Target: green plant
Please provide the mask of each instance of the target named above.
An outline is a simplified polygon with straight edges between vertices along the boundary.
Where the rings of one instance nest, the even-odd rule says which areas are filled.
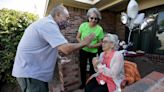
[[[18,43],[21,38],[24,31],[27,26],[31,24],[31,23],[37,19],[38,19],[38,16],[35,15],[30,13],[17,11],[13,10],[3,9],[1,10],[0,11],[0,82],[13,83],[15,82],[14,78],[11,76],[12,68],[14,61],[14,59]]]

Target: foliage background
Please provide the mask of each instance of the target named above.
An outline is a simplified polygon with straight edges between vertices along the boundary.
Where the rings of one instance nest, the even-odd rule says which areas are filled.
[[[24,31],[28,25],[29,25],[34,21],[38,19],[38,16],[30,13],[17,11],[13,10],[6,9],[2,9],[1,11],[0,9],[0,84],[2,85],[4,83],[15,83],[15,79],[11,76],[12,68],[14,62],[14,58],[16,53],[17,46],[22,36]]]

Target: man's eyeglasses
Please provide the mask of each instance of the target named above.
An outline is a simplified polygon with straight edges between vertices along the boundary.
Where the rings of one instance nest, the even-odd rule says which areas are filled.
[[[90,18],[92,21],[93,19],[97,21],[98,19],[99,18],[91,17]]]

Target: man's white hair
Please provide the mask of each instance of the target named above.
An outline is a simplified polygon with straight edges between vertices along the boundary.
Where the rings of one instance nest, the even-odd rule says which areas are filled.
[[[55,16],[56,13],[59,12],[63,14],[69,14],[67,8],[66,10],[66,6],[65,8],[62,4],[60,4],[56,6],[50,11],[50,15],[53,16]]]

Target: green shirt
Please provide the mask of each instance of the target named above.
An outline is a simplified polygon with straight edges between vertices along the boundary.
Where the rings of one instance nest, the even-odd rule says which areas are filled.
[[[99,25],[94,26],[96,27],[90,27],[88,22],[85,22],[81,24],[79,28],[79,33],[81,34],[81,38],[80,39],[82,40],[86,37],[92,33],[96,34],[95,35],[95,39],[93,39],[93,40],[90,44],[90,45],[94,45],[98,43],[103,39],[104,35],[104,33],[102,27]],[[97,53],[98,52],[98,48],[91,48],[85,47],[81,49],[84,49],[82,50],[93,53]]]

